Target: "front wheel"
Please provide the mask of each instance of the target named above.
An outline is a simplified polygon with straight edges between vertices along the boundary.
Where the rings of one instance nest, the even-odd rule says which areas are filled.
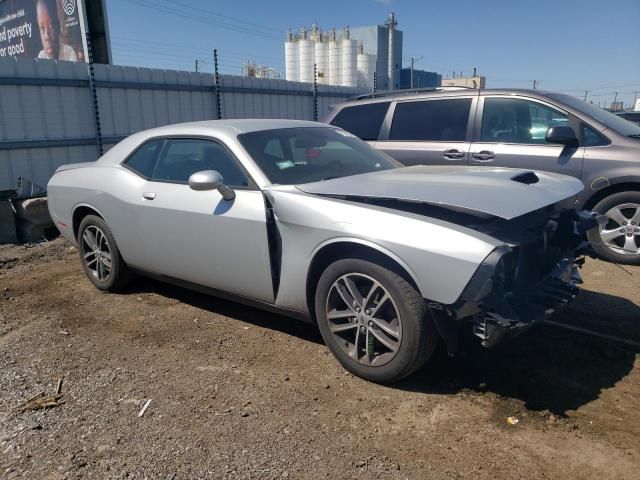
[[[601,225],[598,230],[590,231],[588,236],[594,250],[604,258],[617,263],[635,265],[640,265],[640,192],[629,191],[613,194],[603,199],[594,206],[593,211],[605,215],[609,220],[606,225]]]
[[[362,378],[379,383],[390,383],[404,378],[423,366],[435,351],[438,338],[435,326],[427,310],[426,302],[413,286],[398,274],[380,265],[362,259],[348,258],[338,260],[327,267],[319,279],[315,299],[316,318],[325,343],[345,369]]]

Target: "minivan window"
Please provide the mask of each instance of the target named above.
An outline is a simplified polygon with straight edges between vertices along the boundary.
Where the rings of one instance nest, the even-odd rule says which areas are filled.
[[[396,104],[389,139],[399,141],[465,141],[471,103],[471,98],[448,99],[404,102]]]
[[[587,103],[575,97],[564,94],[550,94],[549,97],[561,102],[593,118],[607,127],[624,136],[628,136],[635,137],[640,136],[640,126],[626,120],[595,105]]]
[[[378,139],[380,130],[388,109],[390,102],[377,102],[363,105],[344,107],[329,124],[337,126],[355,135],[361,139],[367,141],[374,141]]]
[[[123,165],[127,168],[147,179],[151,177],[155,164],[157,154],[162,144],[162,140],[152,140],[145,143],[136,150],[126,161]]]
[[[548,128],[554,126],[566,126],[568,121],[567,115],[560,111],[539,103],[523,99],[490,97],[484,99],[484,106],[482,118],[481,142],[497,143],[546,144],[545,136]]]
[[[204,170],[217,170],[222,176],[225,184],[236,187],[248,186],[248,179],[226,148],[214,141],[198,139],[167,139],[158,159],[158,161],[152,176],[152,180],[180,183],[186,183],[192,174]]]
[[[610,143],[608,139],[588,125],[582,122],[581,127],[581,138],[582,136],[581,146],[585,147],[589,147],[606,145]]]

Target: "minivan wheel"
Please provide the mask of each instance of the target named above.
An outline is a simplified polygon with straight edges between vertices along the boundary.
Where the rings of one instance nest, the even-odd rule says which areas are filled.
[[[396,273],[380,265],[362,259],[349,258],[338,260],[327,267],[321,276],[316,289],[315,308],[319,328],[326,344],[345,369],[362,378],[379,383],[390,383],[404,378],[423,366],[436,349],[438,338],[434,323],[428,314],[426,302],[413,286]]]
[[[614,194],[603,199],[594,206],[593,211],[609,217],[608,223],[589,233],[589,239],[595,251],[604,258],[617,263],[635,265],[640,265],[640,192],[628,191]]]
[[[77,242],[81,261],[85,273],[91,282],[99,289],[105,291],[116,291],[124,287],[130,280],[132,275],[126,266],[121,256],[112,233],[102,218],[94,215],[87,215],[82,221],[79,226]]]

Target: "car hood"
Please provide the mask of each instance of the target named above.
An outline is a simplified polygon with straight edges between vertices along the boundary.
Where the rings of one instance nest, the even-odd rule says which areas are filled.
[[[519,169],[483,167],[413,166],[345,177],[300,185],[297,189],[310,194],[343,197],[353,199],[391,199],[410,202],[427,203],[455,210],[490,215],[508,220],[569,198],[580,192],[585,187],[578,179],[560,174]]]

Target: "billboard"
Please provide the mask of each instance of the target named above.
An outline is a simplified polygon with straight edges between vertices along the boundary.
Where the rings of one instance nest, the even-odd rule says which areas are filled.
[[[0,57],[39,58],[78,62],[85,62],[87,58],[83,6],[82,0],[0,0]]]

